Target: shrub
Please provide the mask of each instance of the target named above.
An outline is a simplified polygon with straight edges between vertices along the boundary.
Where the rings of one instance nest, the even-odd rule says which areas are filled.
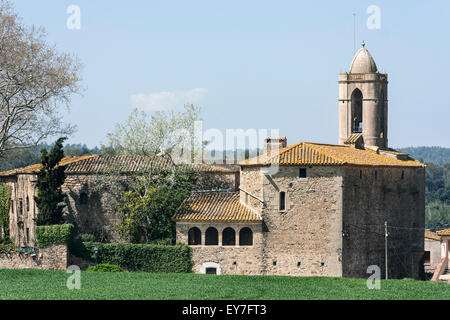
[[[89,257],[89,253],[86,248],[84,244],[86,242],[94,242],[94,236],[90,234],[81,234],[76,237],[75,238],[72,244],[69,249],[72,254],[79,257]]]
[[[80,234],[79,237],[80,241],[83,242],[94,242],[95,240],[95,239],[94,235],[90,234]]]
[[[0,243],[0,253],[9,253],[16,252],[16,246],[12,243],[2,242],[4,243]]]
[[[191,273],[193,265],[191,248],[182,244],[171,246],[147,244],[114,243],[108,244],[88,242],[84,244],[85,248],[83,258],[102,264],[113,264],[118,265],[130,271],[136,271],[160,273]],[[97,253],[95,253],[94,248],[97,248]]]
[[[0,229],[2,229],[2,231],[0,234],[0,239],[2,238],[2,234],[3,232],[3,238],[6,240],[10,239],[9,238],[9,209],[10,203],[11,189],[8,185],[1,183],[0,186]]]
[[[111,264],[99,264],[95,266],[90,266],[87,270],[87,271],[102,272],[122,272],[124,271],[120,266]]]
[[[73,242],[73,238],[74,226],[71,224],[66,224],[64,225],[40,226],[36,227],[36,231],[37,245],[38,247],[43,248],[47,247],[53,244],[63,244],[71,247]]]

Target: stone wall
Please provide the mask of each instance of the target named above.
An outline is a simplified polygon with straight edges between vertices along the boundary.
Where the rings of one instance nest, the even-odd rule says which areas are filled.
[[[67,175],[62,191],[67,195],[65,213],[69,223],[73,223],[77,228],[79,234],[85,233],[95,235],[96,241],[111,242],[119,242],[123,241],[116,232],[115,227],[120,221],[121,216],[113,211],[116,199],[106,192],[98,193],[96,185],[98,184],[97,175],[78,174],[80,175]]]
[[[320,166],[314,167],[305,167],[307,171],[307,178],[299,178],[299,166],[280,166],[278,173],[272,176],[262,176],[264,207],[261,213],[265,223],[263,231],[263,254],[264,274],[277,275],[316,276],[342,276],[341,260],[342,244],[342,177],[341,168]],[[286,210],[280,210],[280,192],[285,192],[286,198]],[[256,184],[260,178],[256,177],[256,181],[246,182]]]
[[[424,168],[360,167],[346,167],[344,178],[344,208],[343,223],[344,227],[343,262],[343,277],[367,277],[367,268],[372,265],[376,265],[380,267],[383,279],[385,276],[385,241],[384,222],[388,221],[388,272],[389,278],[418,278],[420,274],[420,266],[424,251],[424,194],[425,190],[424,181]]]
[[[0,269],[31,269],[54,270],[67,270],[68,252],[66,245],[53,245],[43,249],[35,249],[35,254],[27,253],[18,254],[20,253],[0,253]]]
[[[35,242],[35,224],[34,220],[37,215],[37,210],[34,199],[35,193],[34,183],[35,179],[35,175],[27,174],[23,174],[15,177],[3,178],[3,182],[7,184],[11,189],[10,209],[9,220],[10,237],[15,240],[15,246],[33,246]]]
[[[433,273],[437,265],[440,263],[441,259],[441,242],[442,241],[433,239],[427,238],[425,238],[424,249],[425,251],[429,251],[430,253],[430,263],[426,264],[424,264],[425,270],[425,272],[428,272]]]

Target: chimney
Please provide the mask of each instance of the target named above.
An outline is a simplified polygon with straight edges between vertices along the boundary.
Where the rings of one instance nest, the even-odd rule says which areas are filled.
[[[270,137],[265,138],[264,145],[264,153],[275,151],[275,152],[279,150],[280,149],[287,147],[287,138],[284,136],[274,137],[276,136],[268,136]]]

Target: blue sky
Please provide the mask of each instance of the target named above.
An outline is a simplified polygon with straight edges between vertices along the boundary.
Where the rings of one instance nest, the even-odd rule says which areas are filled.
[[[106,142],[106,133],[112,130],[115,123],[124,121],[136,105],[151,110],[162,108],[180,109],[186,101],[202,106],[203,129],[277,129],[288,138],[288,145],[303,141],[338,143],[338,73],[348,71],[354,52],[353,13],[356,13],[357,48],[365,41],[380,70],[389,73],[389,143],[391,147],[422,146],[450,146],[450,40],[450,1],[304,1],[146,1],[14,0],[15,7],[25,24],[46,27],[49,39],[59,50],[76,54],[84,64],[83,83],[87,88],[83,96],[74,96],[70,113],[66,114],[66,120],[78,126],[78,131],[68,143],[85,143],[91,147]],[[68,6],[74,4],[81,9],[81,30],[69,30],[66,25]],[[380,7],[380,29],[368,29],[366,22],[370,15],[366,11],[371,4]]]

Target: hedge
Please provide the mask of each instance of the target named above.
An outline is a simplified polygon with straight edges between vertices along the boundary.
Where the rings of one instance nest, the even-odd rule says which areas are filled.
[[[90,266],[87,270],[87,271],[98,272],[122,272],[124,271],[121,267],[117,265],[107,264],[99,264],[95,266]]]
[[[53,244],[62,244],[67,245],[69,248],[72,244],[74,233],[74,226],[71,224],[65,224],[63,225],[41,226],[36,227],[36,232],[37,246],[41,248],[47,247]]]
[[[84,245],[85,248],[83,258],[101,264],[113,264],[118,265],[129,271],[137,271],[155,273],[188,273],[192,272],[193,263],[192,258],[192,251],[190,247],[182,244],[173,245],[175,246],[147,244],[113,243],[109,244],[90,242],[85,242]],[[95,255],[94,247],[98,249]]]

